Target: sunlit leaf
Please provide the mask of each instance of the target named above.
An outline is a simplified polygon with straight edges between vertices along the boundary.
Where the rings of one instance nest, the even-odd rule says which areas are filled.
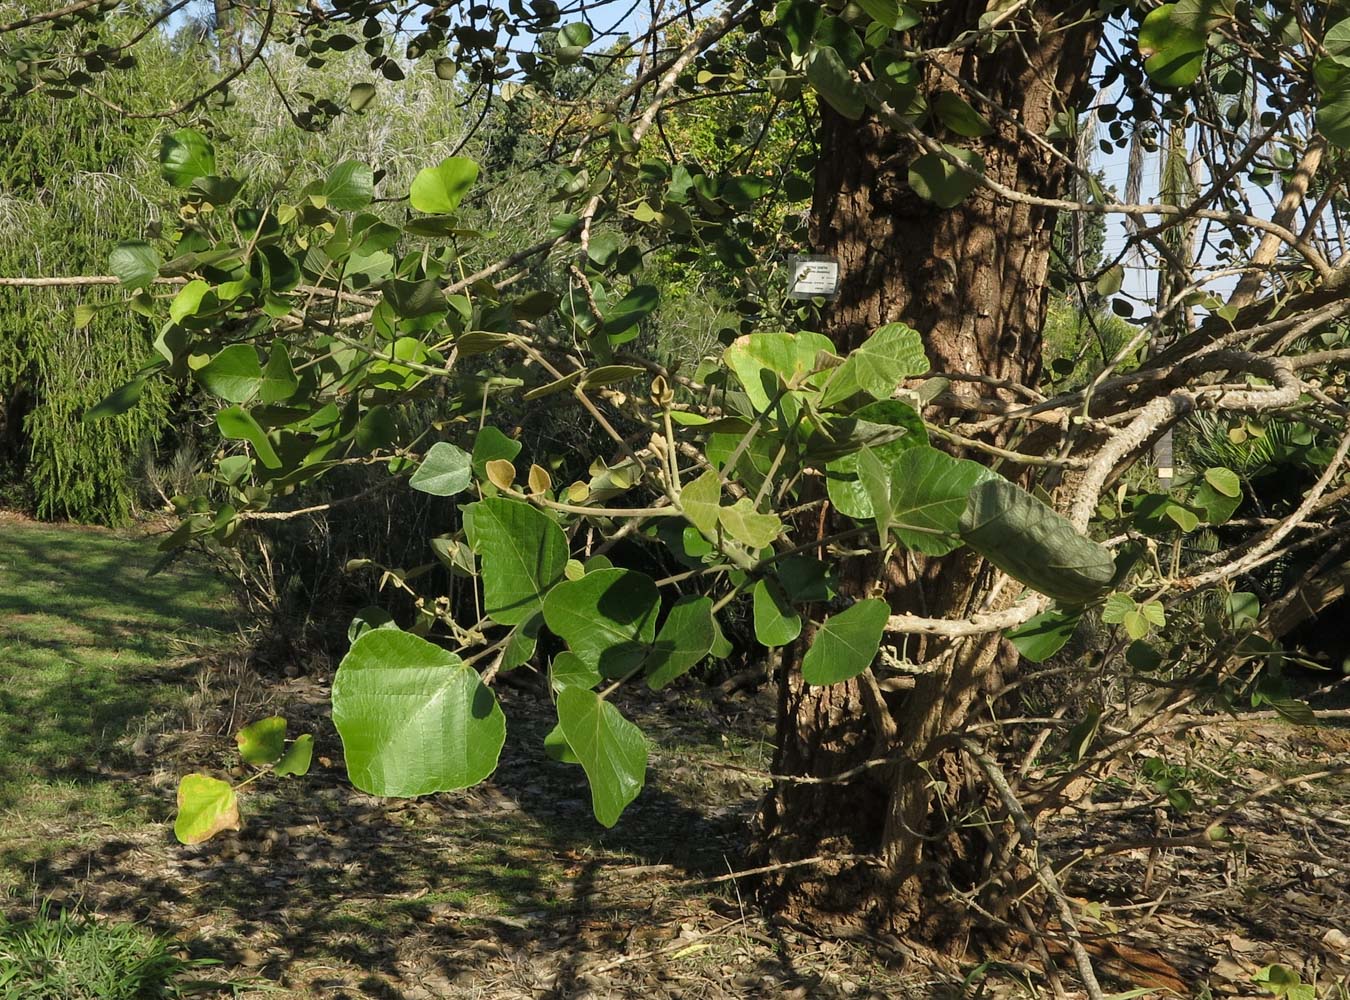
[[[377,629],[360,636],[343,659],[332,682],[332,718],[343,743],[349,778],[362,791],[382,796],[409,797],[468,787],[482,781],[494,771],[505,739],[505,719],[493,693],[460,657],[408,632]]]
[[[856,603],[819,626],[802,661],[802,677],[810,684],[821,686],[838,683],[854,678],[868,668],[876,657],[890,612],[887,603],[878,599],[867,599]]]
[[[178,813],[174,825],[174,833],[179,842],[188,845],[198,844],[225,830],[238,830],[241,822],[235,790],[229,783],[200,773],[191,773],[181,778],[177,792]]]

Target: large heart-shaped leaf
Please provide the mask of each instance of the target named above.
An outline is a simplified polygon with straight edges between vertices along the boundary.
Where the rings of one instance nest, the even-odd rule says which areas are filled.
[[[131,288],[142,288],[148,286],[158,275],[161,259],[159,253],[145,241],[122,241],[114,247],[109,256],[109,268],[121,283]]]
[[[655,691],[681,676],[710,653],[716,639],[716,624],[713,614],[713,601],[705,596],[688,595],[679,599],[671,608],[657,635],[645,665],[648,686]]]
[[[342,740],[349,777],[357,788],[375,795],[409,797],[468,787],[486,779],[495,769],[505,738],[505,718],[491,690],[482,683],[479,674],[454,654],[410,633],[376,628],[358,638],[340,664],[332,686],[332,718]]]
[[[240,828],[240,817],[235,790],[229,783],[200,773],[191,773],[181,778],[177,792],[178,813],[174,825],[174,833],[179,842],[188,845],[202,843],[221,831]]]
[[[1150,12],[1141,24],[1137,40],[1139,51],[1145,58],[1144,68],[1154,86],[1163,90],[1183,89],[1196,81],[1201,73],[1207,44],[1207,30],[1192,17],[1185,16],[1179,3],[1164,3]]]
[[[543,603],[543,615],[548,628],[565,641],[572,652],[585,664],[596,667],[605,678],[620,678],[639,668],[646,658],[655,635],[660,596],[653,580],[644,573],[621,569],[602,569],[587,574],[578,580],[562,582],[551,589]]]
[[[448,442],[436,442],[427,452],[421,464],[409,480],[409,485],[416,490],[435,496],[453,496],[468,488],[472,481],[471,456],[462,449]]]
[[[752,500],[748,497],[741,497],[733,505],[719,509],[719,519],[723,528],[728,535],[752,549],[762,549],[771,544],[781,531],[783,525],[777,515],[756,512]]]
[[[866,107],[864,94],[841,55],[831,45],[816,46],[808,58],[806,66],[807,79],[815,91],[842,116],[854,120],[860,119]]]
[[[299,380],[296,375],[284,343],[278,339],[273,341],[269,353],[267,362],[263,369],[259,395],[262,402],[268,404],[282,402],[291,398],[299,387]]]
[[[562,579],[568,556],[567,539],[561,528],[545,514],[526,503],[492,496],[464,508],[464,524],[470,546],[481,558],[485,613],[499,624],[515,625],[526,621],[542,608],[545,594]]]
[[[370,166],[355,160],[346,160],[332,169],[324,183],[322,191],[327,200],[327,206],[336,211],[356,211],[370,204],[374,196],[374,172]]]
[[[558,697],[557,707],[560,728],[568,746],[584,768],[590,786],[594,816],[603,826],[612,827],[617,821],[625,807],[638,795],[644,785],[647,760],[647,743],[640,729],[629,721],[610,703],[601,699],[597,693],[573,685],[562,690]]]
[[[447,214],[455,211],[466,193],[477,179],[479,170],[477,163],[465,157],[453,156],[442,161],[435,167],[423,169],[416,176],[410,189],[409,200],[415,210],[432,214]]]
[[[972,461],[956,459],[932,447],[917,447],[903,451],[891,465],[891,527],[904,545],[932,555],[943,555],[960,546],[958,531],[970,492],[978,483],[997,476],[990,469]]]
[[[848,418],[854,422],[853,437],[864,442],[882,464],[890,468],[902,452],[914,447],[928,444],[927,432],[919,415],[911,406],[894,400],[880,400],[858,409]],[[859,520],[873,519],[875,514],[868,491],[858,476],[859,451],[855,450],[828,463],[826,469],[826,484],[831,503],[843,514]]]
[[[682,488],[680,495],[681,506],[687,519],[705,535],[711,537],[715,531],[719,521],[721,485],[717,472],[709,469]]]
[[[918,332],[901,323],[893,323],[879,328],[845,359],[844,363],[834,370],[822,395],[821,406],[829,406],[863,391],[876,399],[885,399],[891,396],[903,378],[926,373],[930,367]]]
[[[195,130],[185,128],[164,136],[161,141],[159,156],[161,172],[165,179],[176,188],[187,188],[194,180],[216,174],[216,160],[212,146],[203,134]]]
[[[1037,499],[1001,477],[984,480],[972,490],[960,524],[961,539],[1010,576],[1037,591],[1067,604],[1081,604],[1096,598],[1110,586],[1115,575],[1115,562],[1111,552],[1096,542],[1078,533],[1071,523]]]
[[[880,599],[869,599],[858,602],[842,612],[833,616],[818,628],[802,661],[802,677],[810,684],[821,686],[843,682],[857,676],[869,667],[876,656],[889,615],[889,606]]]
[[[805,332],[797,334],[777,333],[755,333],[737,339],[724,353],[724,361],[740,381],[755,411],[764,411],[781,388],[800,385],[817,367],[817,358],[822,352],[832,354],[835,346],[828,338],[819,334]]]
[[[196,371],[195,376],[202,385],[214,395],[232,403],[246,403],[259,391],[263,382],[263,370],[253,346],[246,344],[235,344],[220,351],[204,366]]]

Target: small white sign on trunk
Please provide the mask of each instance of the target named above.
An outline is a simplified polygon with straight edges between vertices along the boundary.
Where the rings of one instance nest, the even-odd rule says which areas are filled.
[[[805,255],[788,258],[789,272],[788,297],[795,299],[810,299],[820,297],[832,299],[837,295],[839,279],[839,264],[836,258],[820,255]]]

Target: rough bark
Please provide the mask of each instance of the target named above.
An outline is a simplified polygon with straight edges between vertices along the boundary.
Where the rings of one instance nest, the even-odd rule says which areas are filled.
[[[839,784],[780,783],[767,797],[761,814],[764,854],[773,862],[816,856],[865,855],[868,860],[786,869],[766,887],[776,908],[815,925],[856,924],[951,945],[964,930],[963,917],[935,897],[946,884],[971,885],[977,877],[982,851],[948,826],[943,807],[974,794],[975,784],[943,738],[961,728],[1001,655],[998,636],[947,650],[910,644],[909,659],[940,664],[938,671],[918,677],[912,690],[884,694],[867,675],[855,682],[814,689],[802,683],[798,664],[811,639],[809,632],[784,654],[779,670],[779,743],[774,769],[777,774],[829,777],[871,758],[895,755],[901,762]],[[870,116],[854,122],[823,109],[821,156],[813,207],[813,250],[840,260],[841,285],[825,330],[845,352],[882,324],[901,321],[922,332],[935,371],[982,373],[1032,384],[1037,379],[1054,214],[978,191],[954,210],[942,210],[918,197],[907,185],[907,163],[916,155],[913,143]],[[983,140],[946,139],[981,153],[989,176],[1028,195],[1059,196],[1067,186],[1068,166],[1030,136],[1045,137],[1063,111],[1081,108],[1099,31],[1079,7],[1032,4],[1034,13],[1018,16],[1014,31],[993,54],[966,48],[928,68],[927,91],[956,90],[952,75],[968,80],[1010,114]],[[979,561],[959,554],[926,562],[904,554],[887,567],[856,560],[840,568],[845,590],[858,597],[880,585],[893,608],[933,616],[964,616],[984,596],[986,571]],[[943,22],[927,27],[923,47],[947,44],[977,23],[986,5],[957,2],[943,7]]]

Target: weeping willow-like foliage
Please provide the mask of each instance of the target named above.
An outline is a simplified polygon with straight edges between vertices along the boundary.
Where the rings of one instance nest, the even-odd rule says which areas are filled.
[[[118,288],[0,288],[0,406],[4,415],[0,433],[0,473],[11,496],[20,491],[37,516],[110,524],[126,520],[134,504],[133,467],[143,445],[164,433],[168,401],[163,388],[150,387],[138,407],[114,419],[84,423],[83,412],[130,378],[149,358],[152,332],[145,321],[115,303],[123,297]],[[109,247],[119,239],[141,234],[158,216],[154,148],[162,123],[110,114],[91,96],[64,100],[27,99],[0,113],[0,275],[96,274],[105,271]],[[109,78],[100,96],[116,103],[133,95],[165,95],[194,70],[192,58],[163,42],[145,48],[138,68],[121,79]],[[81,327],[76,324],[75,309],[79,305],[110,305]]]
[[[41,276],[106,274],[109,249],[119,240],[143,237],[174,197],[158,176],[157,153],[161,134],[184,123],[233,134],[246,155],[226,168],[264,190],[286,177],[320,177],[338,161],[355,155],[382,167],[392,185],[406,187],[416,170],[461,146],[467,126],[452,84],[414,80],[385,90],[372,114],[342,117],[325,134],[306,133],[294,127],[266,76],[239,80],[230,107],[196,111],[187,122],[132,118],[112,111],[107,104],[168,108],[197,89],[215,60],[214,41],[199,31],[185,29],[172,39],[158,35],[139,46],[136,70],[99,77],[96,95],[55,101],[36,95],[0,110],[0,276]],[[38,517],[107,524],[123,523],[134,510],[140,458],[186,428],[171,426],[165,388],[152,379],[139,403],[121,416],[85,423],[82,414],[151,360],[153,329],[124,305],[124,293],[116,285],[72,288],[0,288],[0,495],[11,503],[17,498]],[[546,210],[546,194],[534,184],[501,184],[492,202],[493,222],[511,231],[522,215]],[[339,101],[362,78],[356,59],[334,62],[317,80]],[[284,85],[299,73],[300,59],[284,50],[274,56],[274,71]],[[75,311],[81,305],[95,308],[93,320],[77,325]]]

